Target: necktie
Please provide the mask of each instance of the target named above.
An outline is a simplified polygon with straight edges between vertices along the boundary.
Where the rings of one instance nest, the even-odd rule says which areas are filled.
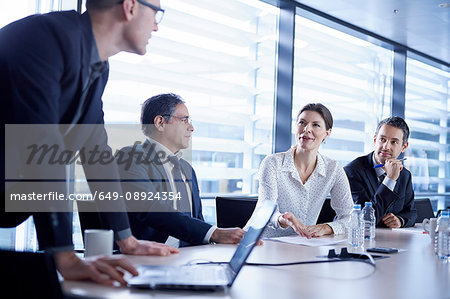
[[[70,124],[66,130],[65,135],[66,135],[71,131],[81,118],[86,107],[86,99],[91,87],[97,78],[101,76],[104,72],[108,70],[109,66],[108,62],[97,62],[90,65],[88,79],[83,83],[83,87],[80,98],[79,103],[76,109],[76,112]]]
[[[91,87],[97,78],[101,76],[108,68],[108,63],[106,62],[97,62],[95,63],[90,65],[90,69],[88,79],[84,84],[78,108],[77,113],[74,117],[73,122],[76,123],[81,118],[81,114],[83,113],[86,103],[86,99]]]
[[[386,174],[385,173],[379,176],[379,183],[382,184],[382,181],[383,183],[385,176],[386,178]]]
[[[191,211],[189,198],[187,189],[186,184],[182,177],[181,173],[181,169],[179,159],[175,156],[169,156],[169,160],[174,166],[172,170],[172,173],[174,180],[176,191],[177,192],[176,196],[178,196],[179,200],[177,203],[177,210],[180,212],[185,212],[190,213]]]

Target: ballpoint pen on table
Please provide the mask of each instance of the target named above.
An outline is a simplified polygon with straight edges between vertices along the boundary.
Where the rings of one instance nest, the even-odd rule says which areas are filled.
[[[378,164],[374,166],[374,169],[381,167],[385,166],[383,165],[385,164]],[[403,158],[398,160],[403,161],[407,159],[408,158]]]

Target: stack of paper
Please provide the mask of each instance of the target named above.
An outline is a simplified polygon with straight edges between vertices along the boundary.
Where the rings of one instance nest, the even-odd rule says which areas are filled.
[[[324,246],[336,244],[341,243],[346,241],[346,239],[340,238],[336,239],[332,238],[313,238],[309,239],[305,237],[303,237],[296,235],[298,236],[290,236],[278,237],[270,238],[266,239],[269,240],[287,243],[292,244],[310,246]]]

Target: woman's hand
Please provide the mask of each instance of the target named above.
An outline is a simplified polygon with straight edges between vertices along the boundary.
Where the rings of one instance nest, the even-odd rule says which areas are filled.
[[[287,212],[280,216],[278,220],[280,224],[280,226],[284,228],[291,227],[295,232],[301,236],[306,237],[309,239],[313,236],[309,231],[309,227],[303,224],[290,212]]]
[[[279,222],[281,227],[285,228],[292,227],[295,232],[301,236],[309,238],[315,237],[319,237],[325,235],[332,234],[333,232],[332,228],[327,224],[322,224],[307,226],[302,223],[290,212],[286,212],[279,218]]]
[[[313,237],[319,237],[325,235],[331,234],[333,233],[333,229],[327,224],[319,224],[317,225],[307,226],[307,230],[312,236]]]

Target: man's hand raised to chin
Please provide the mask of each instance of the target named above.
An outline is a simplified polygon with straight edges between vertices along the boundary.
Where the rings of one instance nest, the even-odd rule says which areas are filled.
[[[384,169],[386,173],[386,176],[395,181],[397,180],[403,167],[401,160],[395,159],[387,159],[384,164],[383,170]]]

